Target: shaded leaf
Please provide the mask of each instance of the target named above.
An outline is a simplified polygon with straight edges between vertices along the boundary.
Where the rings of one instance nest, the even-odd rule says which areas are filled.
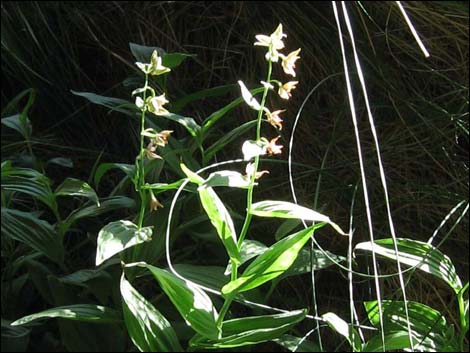
[[[310,341],[304,338],[293,336],[288,334],[284,334],[279,338],[272,340],[291,352],[321,352],[320,348],[317,344]]]
[[[81,180],[72,178],[67,178],[61,185],[56,188],[55,193],[56,196],[79,196],[87,198],[96,203],[99,208],[100,203],[96,193],[89,184]]]
[[[6,236],[23,243],[48,257],[59,264],[63,262],[64,254],[64,250],[62,244],[53,227],[47,222],[42,220],[30,213],[12,209],[1,208],[1,231],[2,237]]]

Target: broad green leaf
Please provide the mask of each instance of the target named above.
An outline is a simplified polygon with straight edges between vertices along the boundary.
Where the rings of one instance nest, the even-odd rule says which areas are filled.
[[[23,243],[46,256],[57,263],[63,263],[64,251],[62,244],[53,227],[47,222],[30,213],[12,209],[1,208],[1,231],[2,237],[6,236]]]
[[[211,288],[219,291],[227,281],[228,277],[224,273],[224,268],[216,266],[203,266],[184,264],[177,264],[173,266],[177,272],[185,278],[194,282],[197,284]]]
[[[135,165],[119,163],[102,163],[97,169],[94,176],[94,182],[95,186],[98,186],[101,180],[101,179],[106,172],[112,169],[119,169],[125,173],[130,179],[133,179],[135,172]]]
[[[347,233],[343,232],[339,226],[332,222],[330,218],[313,210],[307,208],[290,202],[266,200],[253,204],[250,211],[254,215],[262,217],[272,217],[292,219],[297,219],[315,222],[324,222],[329,224],[339,233],[343,235],[347,235]]]
[[[15,130],[20,133],[23,137],[23,138],[28,139],[31,134],[32,130],[32,125],[30,121],[27,117],[24,123],[22,123],[20,119],[22,115],[18,114],[15,114],[15,115],[7,117],[1,119],[1,124],[2,124],[10,128]]]
[[[9,320],[4,320],[2,317],[1,322],[1,347],[2,351],[7,352],[26,352],[30,338],[30,334],[31,330],[27,328],[19,326],[11,326]]]
[[[138,112],[137,108],[134,103],[123,99],[111,97],[102,96],[94,93],[88,92],[79,92],[71,90],[71,92],[75,95],[83,97],[87,99],[91,102],[95,104],[101,105],[116,111],[132,116],[134,116],[136,112]]]
[[[159,56],[161,57],[165,54],[165,50],[161,48],[152,46],[147,46],[141,45],[131,42],[130,41],[129,46],[130,50],[136,60],[136,61],[144,63],[150,63],[151,57],[154,50],[156,50],[157,51]]]
[[[385,349],[382,340],[382,335],[378,334],[370,338],[366,343],[363,348],[362,352],[377,352],[405,350],[410,348],[409,336],[407,331],[397,331],[384,335]],[[418,343],[416,340],[414,344]]]
[[[216,321],[219,316],[208,295],[193,282],[184,281],[167,271],[144,263],[137,263],[136,265],[147,268],[155,277],[163,290],[175,306],[188,325],[192,327],[197,332],[204,336],[217,340],[220,336],[220,330],[217,326]]]
[[[245,123],[237,127],[223,135],[220,139],[215,142],[206,150],[205,155],[205,161],[210,161],[218,151],[222,149],[228,144],[241,136],[252,127],[256,126],[257,120],[253,120]]]
[[[166,318],[129,283],[125,278],[123,273],[121,279],[120,288],[122,300],[124,319],[129,335],[136,346],[140,351],[147,352],[178,352],[183,351],[173,328]]]
[[[129,221],[123,220],[112,222],[102,228],[98,235],[97,244],[96,265],[98,266],[104,261],[126,249],[141,243],[146,242],[151,240],[152,232],[152,227],[146,227],[139,229],[137,225]]]
[[[93,204],[89,206],[85,205],[73,211],[65,220],[63,224],[64,229],[67,229],[78,220],[82,218],[89,217],[95,217],[104,213],[114,210],[124,208],[131,208],[135,207],[135,201],[129,197],[123,196],[111,196],[101,200],[100,206]]]
[[[202,187],[212,187],[223,186],[241,188],[248,188],[250,185],[250,179],[238,172],[234,171],[224,170],[226,171],[218,171],[210,174],[207,178],[202,185]]]
[[[302,248],[317,228],[323,226],[322,222],[296,233],[277,242],[260,255],[250,264],[239,278],[230,282],[222,288],[222,293],[226,296],[233,296],[241,292],[246,291],[259,286],[283,274],[294,262]]]
[[[67,178],[55,191],[55,196],[79,196],[87,198],[96,203],[99,208],[100,203],[96,193],[89,184],[81,180],[76,179],[72,178]]]
[[[361,351],[361,344],[360,337],[356,330],[353,327],[338,316],[334,313],[330,312],[329,313],[323,314],[322,317],[332,329],[347,339],[350,344],[354,349],[354,351]]]
[[[47,206],[53,210],[57,208],[55,197],[50,187],[51,183],[50,179],[41,173],[33,169],[23,168],[13,168],[7,164],[2,165],[1,188],[4,190],[13,191],[26,194],[35,198],[47,205]]]
[[[240,97],[213,113],[208,117],[204,120],[202,129],[204,134],[221,118],[234,108],[244,101],[243,98]],[[252,94],[256,94],[264,91],[264,87],[260,87],[251,91]]]
[[[54,158],[52,158],[47,161],[47,164],[55,164],[64,167],[69,168],[73,168],[73,162],[70,158],[56,157]]]
[[[196,122],[193,118],[187,117],[172,113],[166,113],[168,114],[159,115],[157,116],[176,122],[186,128],[186,129],[193,137],[197,137],[201,128]]]
[[[162,65],[172,69],[180,65],[186,58],[196,56],[192,54],[178,53],[166,53],[162,48],[151,46],[145,46],[130,42],[129,45],[131,51],[137,61],[144,63],[149,63],[154,50],[158,50],[157,51],[160,57],[162,57]]]
[[[230,258],[236,263],[240,263],[240,254],[238,248],[235,228],[231,217],[228,211],[225,207],[223,203],[213,189],[209,187],[199,187],[198,191],[201,203],[207,214],[211,222],[216,229],[218,234],[224,245]],[[204,183],[204,179],[181,164],[182,169],[191,181],[201,185]]]
[[[223,95],[231,91],[237,86],[233,84],[228,85],[224,85],[202,90],[191,94],[186,95],[176,101],[172,103],[172,111],[177,113],[181,111],[186,105],[192,102],[204,99],[210,97],[215,97]]]
[[[455,351],[457,347],[454,346],[455,343],[450,339],[448,332],[450,327],[441,313],[423,304],[416,302],[408,301],[408,311],[412,337],[415,345],[414,349],[422,351]],[[386,335],[402,331],[408,332],[404,301],[399,301],[383,300],[382,305],[384,331]],[[380,328],[380,321],[377,301],[370,301],[364,303],[370,321],[375,327]],[[410,348],[409,339],[406,348]]]
[[[194,57],[197,55],[192,54],[180,53],[176,52],[174,53],[165,53],[162,58],[162,62],[163,66],[165,66],[171,69],[172,69],[180,65],[184,60],[188,58]]]
[[[154,194],[159,194],[157,193],[169,190],[174,190],[179,188],[184,181],[184,179],[181,179],[177,181],[169,184],[165,183],[160,183],[146,184],[142,187],[145,189],[149,189],[153,190]]]
[[[397,238],[398,258],[401,263],[409,266],[413,266],[423,271],[431,274],[443,280],[453,288],[457,294],[462,288],[462,283],[451,260],[439,250],[430,244],[414,240],[402,238]],[[355,250],[374,251],[378,254],[390,259],[397,260],[392,238],[378,239],[374,243],[368,242],[360,243],[356,245]]]
[[[240,266],[251,259],[265,252],[269,248],[261,242],[255,240],[245,239],[241,245],[240,254],[241,260],[239,266]],[[232,267],[230,261],[225,271],[225,275],[230,275]]]
[[[249,317],[224,321],[222,324],[222,338],[215,340],[197,335],[191,339],[190,344],[193,347],[208,349],[230,348],[256,344],[275,339],[279,337],[305,318],[307,310],[298,310],[280,314]]]
[[[302,338],[294,336],[288,334],[284,334],[279,338],[272,340],[275,342],[285,348],[291,352],[321,352],[319,345],[308,340],[304,337]]]
[[[313,262],[312,264],[310,250],[302,249],[297,258],[293,264],[281,277],[282,278],[311,272],[311,266],[316,271],[334,265],[333,260],[337,262],[341,262],[346,261],[346,258],[342,256],[334,254],[328,251],[322,251],[318,249],[313,249]]]
[[[278,240],[282,239],[284,237],[289,234],[296,228],[302,224],[301,220],[297,219],[288,219],[282,223],[277,230],[275,234],[275,239]]]
[[[15,326],[27,324],[35,320],[49,318],[60,318],[81,321],[99,323],[110,323],[122,321],[119,312],[110,308],[101,306],[88,304],[80,304],[76,305],[63,306],[50,309],[34,314],[26,316],[15,321],[11,325]]]

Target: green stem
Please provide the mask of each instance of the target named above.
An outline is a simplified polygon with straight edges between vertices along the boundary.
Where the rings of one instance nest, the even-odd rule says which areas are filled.
[[[258,170],[259,162],[259,156],[255,156],[254,169],[253,173],[251,177],[251,181],[247,193],[247,213],[238,242],[238,246],[240,249],[247,232],[252,219],[251,208],[253,200],[253,193],[256,174]],[[265,87],[261,103],[261,108],[258,112],[257,123],[256,138],[258,141],[261,137],[261,128],[262,116],[264,109],[269,88]],[[272,62],[268,60],[268,70],[266,82],[270,83],[272,71]]]
[[[145,211],[145,192],[143,188],[145,181],[145,166],[144,161],[145,163],[144,144],[144,137],[142,133],[145,129],[145,123],[146,99],[146,95],[148,84],[148,74],[145,74],[145,82],[143,96],[144,106],[142,110],[141,119],[140,149],[139,162],[139,168],[138,173],[139,177],[138,182],[138,190],[140,197],[141,201],[141,205],[139,214],[138,225],[138,229],[142,228],[143,224],[144,217]]]
[[[228,310],[233,299],[234,298],[230,297],[228,299],[227,297],[220,311],[219,316],[217,320],[216,325],[219,327],[221,327],[223,320]]]

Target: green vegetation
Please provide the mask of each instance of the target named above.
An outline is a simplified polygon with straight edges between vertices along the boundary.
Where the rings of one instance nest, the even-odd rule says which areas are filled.
[[[94,4],[79,2],[8,2],[2,5],[2,160],[1,167],[2,305],[2,351],[202,351],[206,350],[259,351],[468,351],[468,225],[468,3],[456,2],[253,3],[249,2],[102,2]]]

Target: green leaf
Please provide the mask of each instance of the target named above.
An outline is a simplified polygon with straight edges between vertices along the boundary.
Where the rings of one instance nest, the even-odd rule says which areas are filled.
[[[291,352],[321,352],[320,348],[317,344],[305,339],[305,337],[302,338],[293,336],[288,334],[284,334],[279,338],[272,340]]]
[[[62,244],[53,227],[47,222],[30,213],[12,209],[1,208],[1,231],[2,237],[6,236],[23,243],[46,256],[59,264],[63,262],[64,254],[64,250]]]
[[[125,278],[123,273],[120,286],[125,324],[132,340],[139,350],[145,352],[178,352],[183,351],[173,328],[166,318],[131,285]]]
[[[328,251],[324,251],[316,249],[313,250],[313,264],[311,260],[310,250],[302,249],[293,265],[280,277],[283,278],[306,273],[310,273],[312,265],[315,271],[326,268],[335,264],[332,260],[334,260],[337,262],[341,262],[346,261],[346,258],[342,256],[334,254]]]
[[[408,301],[408,311],[411,330],[415,350],[424,351],[456,351],[455,343],[448,339],[448,332],[449,326],[441,313],[423,304],[416,302]],[[382,305],[384,332],[388,335],[398,332],[408,332],[405,310],[405,306],[403,301],[382,300]],[[380,328],[380,319],[377,301],[370,301],[364,303],[370,321],[375,327]],[[407,346],[402,348],[411,348],[407,338]]]
[[[186,129],[193,137],[197,137],[201,128],[196,122],[193,118],[187,117],[172,113],[166,113],[168,114],[159,115],[157,116],[176,122],[186,128]]]
[[[167,67],[171,69],[175,68],[181,64],[184,60],[188,58],[194,57],[197,56],[193,54],[189,54],[174,52],[176,53],[167,53],[163,54],[162,61],[163,66]]]
[[[255,126],[257,122],[256,120],[252,120],[241,125],[229,131],[225,134],[218,140],[211,145],[206,151],[205,156],[205,161],[209,161],[218,151],[222,149],[228,144],[234,140],[238,138],[251,128]]]
[[[347,233],[343,232],[340,227],[330,220],[330,218],[313,210],[307,208],[290,202],[266,200],[253,204],[250,213],[257,216],[264,217],[272,217],[292,219],[297,219],[316,222],[324,222],[329,224],[339,233],[343,235],[347,235]]]
[[[211,173],[206,180],[202,183],[201,187],[210,187],[223,186],[230,187],[243,188],[247,189],[250,185],[250,179],[238,172],[234,171],[224,170],[226,171],[219,171]]]
[[[121,196],[113,196],[102,199],[100,205],[93,204],[89,206],[85,205],[75,210],[67,217],[63,223],[63,230],[67,229],[78,220],[82,218],[89,217],[95,217],[104,213],[114,210],[124,208],[131,208],[135,207],[135,201],[129,197]]]
[[[280,314],[249,317],[224,321],[222,324],[222,338],[215,340],[197,335],[191,339],[190,344],[193,347],[208,349],[229,348],[237,347],[256,344],[275,339],[279,337],[305,318],[307,310],[298,310]]]
[[[119,169],[125,173],[130,179],[134,179],[135,169],[135,165],[119,163],[102,163],[97,169],[94,176],[94,185],[97,186],[99,185],[101,179],[105,173],[111,169]]]
[[[364,346],[362,352],[382,352],[391,351],[404,350],[410,347],[409,336],[407,331],[398,331],[388,334],[384,335],[385,348],[382,339],[382,335],[380,334],[374,336],[369,339]]]
[[[102,228],[98,235],[97,244],[96,265],[98,266],[104,261],[126,249],[131,247],[151,240],[152,232],[152,227],[146,227],[139,229],[137,225],[129,221],[123,220],[119,220],[108,224]]]
[[[188,281],[184,281],[167,271],[144,263],[137,263],[136,265],[147,268],[155,277],[163,290],[175,306],[188,325],[192,327],[197,332],[204,336],[217,340],[220,336],[220,331],[216,323],[218,316],[217,312],[209,296],[194,283]]]
[[[23,138],[28,139],[31,134],[32,130],[32,125],[30,121],[26,116],[25,121],[23,124],[20,119],[22,115],[18,114],[15,114],[15,115],[7,117],[1,119],[1,124],[2,124],[10,128],[15,130],[20,133],[23,137]]]
[[[59,318],[96,323],[113,323],[122,321],[119,312],[110,308],[101,306],[88,304],[80,304],[76,305],[63,306],[50,309],[34,314],[26,316],[15,321],[11,325],[15,326],[18,325],[23,325],[39,319],[52,318]]]
[[[397,238],[398,258],[401,263],[409,266],[413,266],[423,271],[433,275],[443,280],[452,287],[457,294],[462,288],[462,283],[451,260],[445,255],[432,245],[422,242],[414,240],[402,238]],[[378,254],[390,259],[397,260],[392,238],[387,238],[374,241],[376,243],[366,242],[360,243],[356,245],[355,250],[374,251]]]
[[[231,217],[228,211],[225,207],[223,203],[213,189],[209,187],[199,187],[198,191],[201,203],[207,214],[211,222],[216,229],[218,234],[224,245],[230,258],[236,263],[240,263],[240,254],[238,248],[235,228]],[[181,165],[182,169],[191,181],[200,185],[204,184],[204,179],[197,175],[182,164]]]
[[[206,134],[209,129],[221,118],[234,108],[244,101],[243,98],[240,97],[213,113],[208,117],[204,120],[202,130],[203,130],[203,134]],[[253,95],[264,91],[264,87],[261,87],[250,91]]]
[[[241,260],[239,266],[240,266],[251,259],[265,252],[269,248],[261,242],[255,240],[245,239],[242,244],[240,250],[240,254]],[[230,275],[232,266],[231,267],[231,262],[229,262],[225,271],[225,275]]]
[[[203,266],[184,264],[177,264],[173,266],[177,272],[185,278],[194,282],[197,284],[214,289],[219,291],[227,281],[228,277],[224,273],[224,268],[217,266]]]
[[[233,84],[228,85],[224,85],[202,90],[191,94],[186,95],[176,101],[172,105],[172,111],[177,113],[181,111],[186,105],[192,102],[204,99],[210,97],[215,97],[223,95],[233,90],[237,86]]]
[[[53,210],[57,208],[55,197],[50,186],[51,182],[49,178],[34,169],[22,168],[13,168],[7,164],[2,165],[1,188],[4,190],[13,191],[23,193],[33,197],[41,201]]]
[[[76,179],[72,178],[67,178],[55,191],[55,196],[79,196],[87,198],[96,203],[99,208],[100,203],[96,193],[89,184],[81,180]]]
[[[94,93],[88,92],[79,92],[71,90],[71,92],[75,95],[83,97],[95,104],[101,105],[116,111],[126,114],[130,116],[134,116],[138,109],[135,104],[129,101],[123,99],[111,97],[102,96]]]
[[[11,326],[9,320],[4,320],[2,317],[1,322],[1,345],[2,351],[7,352],[26,352],[30,338],[30,334],[31,330],[27,328],[19,326]]]
[[[55,158],[49,159],[47,162],[48,166],[50,164],[55,164],[64,167],[69,168],[73,168],[73,162],[70,158],[56,157]]]
[[[356,330],[353,327],[338,316],[334,313],[330,312],[329,313],[323,314],[322,317],[328,324],[331,328],[341,335],[346,338],[355,351],[361,351],[361,342],[360,337]]]
[[[186,58],[196,56],[192,54],[178,53],[166,53],[162,48],[151,46],[145,46],[130,42],[129,45],[131,51],[135,58],[139,62],[146,63],[150,63],[151,56],[154,50],[158,50],[157,51],[160,57],[162,57],[162,65],[172,69],[180,65]]]
[[[320,223],[291,235],[277,242],[260,255],[250,264],[239,278],[230,282],[222,288],[222,293],[226,296],[233,296],[241,292],[246,291],[259,286],[266,282],[275,278],[283,274],[294,262],[302,248],[317,228],[324,225]]]

